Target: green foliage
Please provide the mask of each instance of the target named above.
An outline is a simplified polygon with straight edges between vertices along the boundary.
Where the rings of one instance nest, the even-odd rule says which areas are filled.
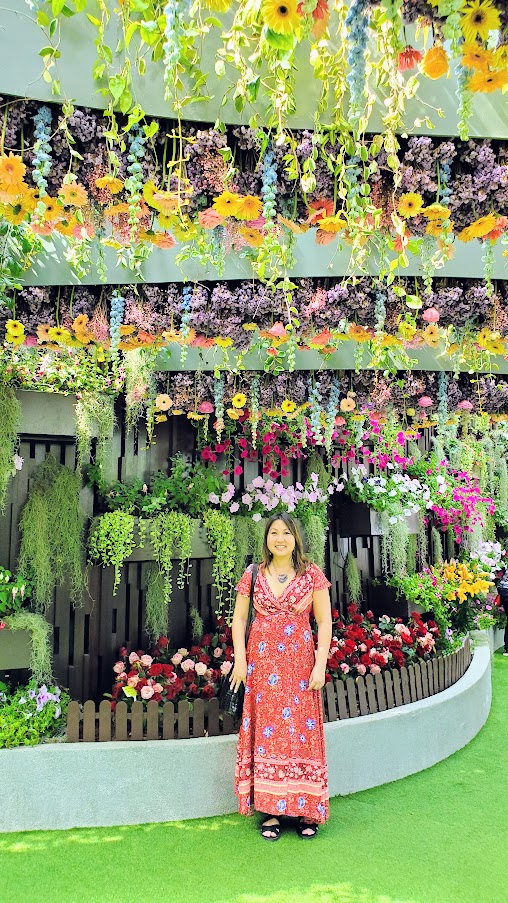
[[[11,630],[27,630],[30,634],[31,651],[30,658],[30,666],[33,679],[41,683],[52,679],[51,651],[50,637],[52,628],[42,615],[25,610],[21,610],[5,619],[6,626]]]
[[[145,603],[145,630],[150,641],[155,643],[160,636],[167,635],[168,631],[168,605],[165,597],[164,588],[164,578],[162,573],[155,564],[149,568]]]
[[[432,553],[432,559],[433,563],[438,564],[442,563],[444,559],[443,550],[443,546],[440,532],[438,531],[436,527],[432,527],[431,533]]]
[[[30,596],[30,588],[20,575],[14,577],[10,571],[0,565],[0,618],[15,613],[28,604]]]
[[[414,574],[417,569],[418,534],[410,534],[408,537],[406,551],[406,569],[408,574]]]
[[[262,520],[256,522],[252,520],[250,529],[251,531],[251,545],[253,560],[256,562],[261,562],[263,557],[263,548],[265,524]]]
[[[235,531],[236,553],[235,567],[233,575],[233,580],[235,584],[239,581],[245,568],[247,556],[252,553],[255,545],[252,526],[254,523],[251,517],[241,516],[235,516]]]
[[[387,579],[386,583],[396,589],[398,596],[406,599],[409,605],[410,611],[412,606],[419,606],[425,612],[431,612],[440,632],[440,636],[436,643],[436,648],[443,649],[447,647],[446,632],[451,625],[450,608],[436,587],[434,577],[430,571],[408,575],[396,575]]]
[[[79,471],[90,457],[91,442],[92,436],[97,435],[97,445],[95,459],[95,465],[101,473],[106,462],[106,454],[109,442],[112,438],[115,425],[114,406],[114,399],[95,390],[82,391],[75,408],[76,422],[77,448],[77,466]]]
[[[167,608],[171,600],[172,590],[172,573],[173,565],[172,560],[176,558],[180,559],[180,569],[176,584],[183,589],[188,578],[189,562],[192,552],[192,537],[193,523],[189,515],[178,512],[171,511],[162,513],[152,520],[150,524],[150,538],[154,551],[160,577],[159,585],[161,589],[159,604],[161,612],[159,619],[161,623],[164,617],[162,610],[166,611],[165,618],[167,624]],[[148,609],[147,611],[147,631],[151,636],[148,621]],[[154,598],[154,606],[157,604]]]
[[[359,604],[362,598],[362,591],[361,578],[356,559],[352,553],[348,552],[345,564],[345,578],[347,591],[350,601]]]
[[[234,520],[229,515],[213,510],[207,510],[204,515],[203,520],[209,544],[214,552],[213,571],[213,577],[217,598],[217,613],[222,613],[226,600],[230,606],[232,598],[231,589],[232,578],[234,573],[237,555]]]
[[[69,594],[73,604],[79,604],[84,584],[84,516],[81,510],[79,498],[81,483],[79,475],[65,466],[58,464],[53,455],[47,455],[45,461],[36,468],[32,476],[30,492],[26,503],[21,512],[20,523],[21,541],[18,565],[21,576],[33,587],[33,597],[37,610],[45,612],[52,603],[55,587],[64,583],[69,587]]]
[[[8,483],[14,472],[13,457],[16,450],[18,439],[18,432],[21,420],[21,406],[16,397],[14,390],[7,386],[2,386],[0,392],[0,514],[4,509]]]
[[[20,687],[11,695],[0,692],[0,748],[11,748],[21,746],[32,746],[56,737],[64,738],[67,708],[70,698],[67,693],[61,692],[58,687],[41,685],[39,681],[32,680],[26,687]]]
[[[320,516],[316,514],[306,516],[304,523],[304,529],[308,547],[308,555],[311,560],[321,568],[325,566],[325,552],[327,531]]]
[[[135,547],[134,532],[135,518],[130,514],[120,510],[104,514],[95,520],[89,542],[89,554],[92,561],[99,561],[105,566],[114,565],[114,576],[113,595],[115,595],[121,576],[121,570],[125,561],[129,556]]]
[[[197,644],[200,643],[200,640],[204,632],[204,627],[203,620],[200,615],[196,607],[192,606],[190,611],[191,627],[191,633],[193,641]]]

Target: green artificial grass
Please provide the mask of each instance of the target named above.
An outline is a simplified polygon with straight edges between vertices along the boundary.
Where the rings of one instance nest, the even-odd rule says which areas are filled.
[[[508,899],[508,720],[506,716],[508,693],[508,659],[496,653],[493,669],[494,700],[487,725],[467,747],[433,768],[397,782],[331,802],[331,818],[314,841],[302,841],[289,827],[276,844],[266,843],[257,834],[258,817],[246,819],[237,815],[176,823],[62,831],[9,834],[0,836],[0,899],[9,903],[228,903],[505,903]]]

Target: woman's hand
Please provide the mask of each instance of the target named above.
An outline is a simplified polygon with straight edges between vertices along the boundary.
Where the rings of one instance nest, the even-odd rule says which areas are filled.
[[[321,690],[325,683],[325,668],[316,664],[313,669],[310,676],[309,681],[309,690]]]
[[[230,674],[230,683],[231,689],[235,692],[238,690],[242,683],[245,684],[247,675],[247,662],[245,658],[244,659],[236,660],[233,668]]]

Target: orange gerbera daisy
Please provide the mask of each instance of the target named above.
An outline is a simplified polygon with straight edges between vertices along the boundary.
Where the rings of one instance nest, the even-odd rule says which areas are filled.
[[[255,220],[261,215],[263,207],[262,201],[258,197],[251,195],[247,195],[240,198],[237,211],[235,215],[237,219],[250,221]]]
[[[48,196],[44,199],[45,207],[43,217],[46,222],[52,222],[56,220],[60,217],[62,213],[62,209],[60,205],[58,205],[57,200]]]
[[[494,64],[494,55],[493,51],[486,50],[475,42],[468,42],[463,45],[461,49],[462,54],[461,65],[467,68],[484,71]]]
[[[241,227],[239,231],[244,240],[252,247],[258,247],[262,245],[264,239],[262,234],[259,230],[246,227]]]
[[[438,327],[434,324],[429,324],[423,331],[423,336],[427,345],[435,349],[439,344],[440,340],[440,335]]]
[[[113,218],[121,214],[129,213],[129,205],[124,202],[120,202],[109,207],[104,210],[104,215],[109,218]]]
[[[165,232],[157,232],[150,236],[151,243],[158,247],[165,249],[169,249],[175,246],[176,242],[174,238],[171,233]]]
[[[476,71],[467,84],[468,89],[474,93],[491,93],[508,85],[508,68],[492,71]]]
[[[84,187],[78,183],[72,182],[61,186],[58,193],[58,197],[65,206],[71,206],[80,207],[85,206],[88,202],[88,195]]]
[[[307,222],[308,221],[312,226],[324,218],[333,216],[334,207],[334,203],[332,199],[327,199],[319,198],[308,205],[308,209],[309,213]]]
[[[425,74],[430,78],[434,80],[439,78],[448,73],[449,69],[448,57],[443,47],[438,44],[428,49],[423,59],[421,66]]]
[[[235,216],[240,208],[241,199],[239,195],[225,190],[224,192],[213,200],[213,209],[216,210],[219,215],[226,217],[231,216]]]
[[[481,217],[468,226],[463,229],[457,236],[460,241],[467,242],[472,240],[475,238],[483,238],[496,227],[497,221],[497,217],[493,214],[488,214],[487,216]]]
[[[26,167],[20,156],[10,154],[0,156],[0,184],[4,189],[17,188],[21,185],[26,171]]]
[[[114,176],[110,175],[106,175],[102,177],[95,180],[95,184],[99,189],[103,190],[107,190],[113,195],[117,194],[122,190],[123,186],[123,182],[118,178]]]

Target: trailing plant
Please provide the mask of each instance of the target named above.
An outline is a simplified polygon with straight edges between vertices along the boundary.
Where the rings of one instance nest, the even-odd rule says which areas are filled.
[[[168,634],[168,605],[165,598],[164,587],[164,577],[162,573],[156,565],[151,565],[148,571],[146,595],[145,600],[145,630],[150,642],[155,642],[160,636]]]
[[[264,522],[260,519],[258,521],[252,520],[251,523],[251,544],[253,560],[258,563],[262,561],[263,555],[264,534],[265,526]]]
[[[113,595],[115,595],[121,578],[121,570],[125,561],[129,556],[135,547],[134,531],[135,519],[132,515],[122,511],[115,511],[106,513],[94,521],[89,541],[89,555],[91,560],[101,562],[103,566],[113,565],[114,569]]]
[[[32,586],[34,603],[38,611],[45,612],[52,603],[55,587],[64,583],[68,586],[71,602],[79,605],[84,585],[84,515],[80,507],[81,481],[79,475],[69,468],[59,464],[52,455],[47,455],[45,460],[33,471],[29,496],[22,510],[19,524],[21,539],[18,567],[20,574]]]
[[[112,438],[115,426],[114,403],[114,398],[97,391],[85,391],[80,394],[75,410],[76,414],[77,460],[77,468],[79,472],[90,459],[92,437],[97,436],[97,443],[95,455],[95,465],[101,474],[107,461],[106,456],[108,449],[108,444]]]
[[[21,406],[12,388],[4,385],[0,392],[0,514],[4,509],[8,484],[15,471],[14,457],[18,441],[18,433],[21,421]]]
[[[20,575],[14,577],[10,571],[0,565],[0,619],[5,616],[14,614],[29,604],[30,594],[30,588]]]
[[[350,601],[356,604],[360,604],[362,597],[362,591],[361,578],[356,558],[351,552],[347,553],[345,565],[345,576],[346,588]]]
[[[64,739],[67,709],[70,698],[67,693],[51,683],[34,679],[26,686],[17,688],[12,695],[0,692],[0,748],[11,748],[21,746],[31,746],[57,738]]]
[[[317,514],[307,514],[303,523],[304,525],[304,532],[307,542],[309,558],[322,569],[325,564],[325,555],[327,531],[327,527],[324,526],[322,518]]]
[[[443,546],[442,541],[441,534],[436,527],[432,527],[431,533],[432,553],[432,560],[434,564],[441,564],[444,558],[443,551]]]
[[[160,514],[150,522],[150,540],[152,544],[161,580],[162,594],[159,602],[161,609],[165,607],[167,623],[167,608],[171,600],[173,559],[180,558],[179,574],[177,580],[178,587],[183,589],[189,575],[190,560],[192,553],[192,519],[187,515],[180,512],[171,511]],[[159,619],[163,619],[162,613]]]
[[[414,574],[417,569],[418,536],[418,534],[409,534],[407,542],[406,553],[406,570],[409,575]]]
[[[234,522],[235,527],[236,556],[233,577],[234,584],[237,584],[243,574],[246,564],[246,559],[254,550],[254,539],[252,526],[254,522],[249,517],[241,515],[237,515]]]
[[[28,610],[21,610],[5,619],[5,625],[11,630],[27,630],[30,635],[30,667],[33,679],[39,683],[50,681],[52,677],[51,627],[42,615]]]
[[[214,553],[213,568],[213,579],[217,597],[217,604],[216,613],[219,615],[223,613],[225,604],[228,603],[228,607],[226,617],[231,617],[230,609],[232,600],[231,586],[237,557],[237,549],[235,535],[234,519],[228,515],[214,510],[209,510],[204,513],[203,520],[208,542]]]
[[[191,630],[191,635],[194,643],[198,643],[203,635],[204,631],[204,627],[203,620],[196,607],[192,606],[190,610]]]

